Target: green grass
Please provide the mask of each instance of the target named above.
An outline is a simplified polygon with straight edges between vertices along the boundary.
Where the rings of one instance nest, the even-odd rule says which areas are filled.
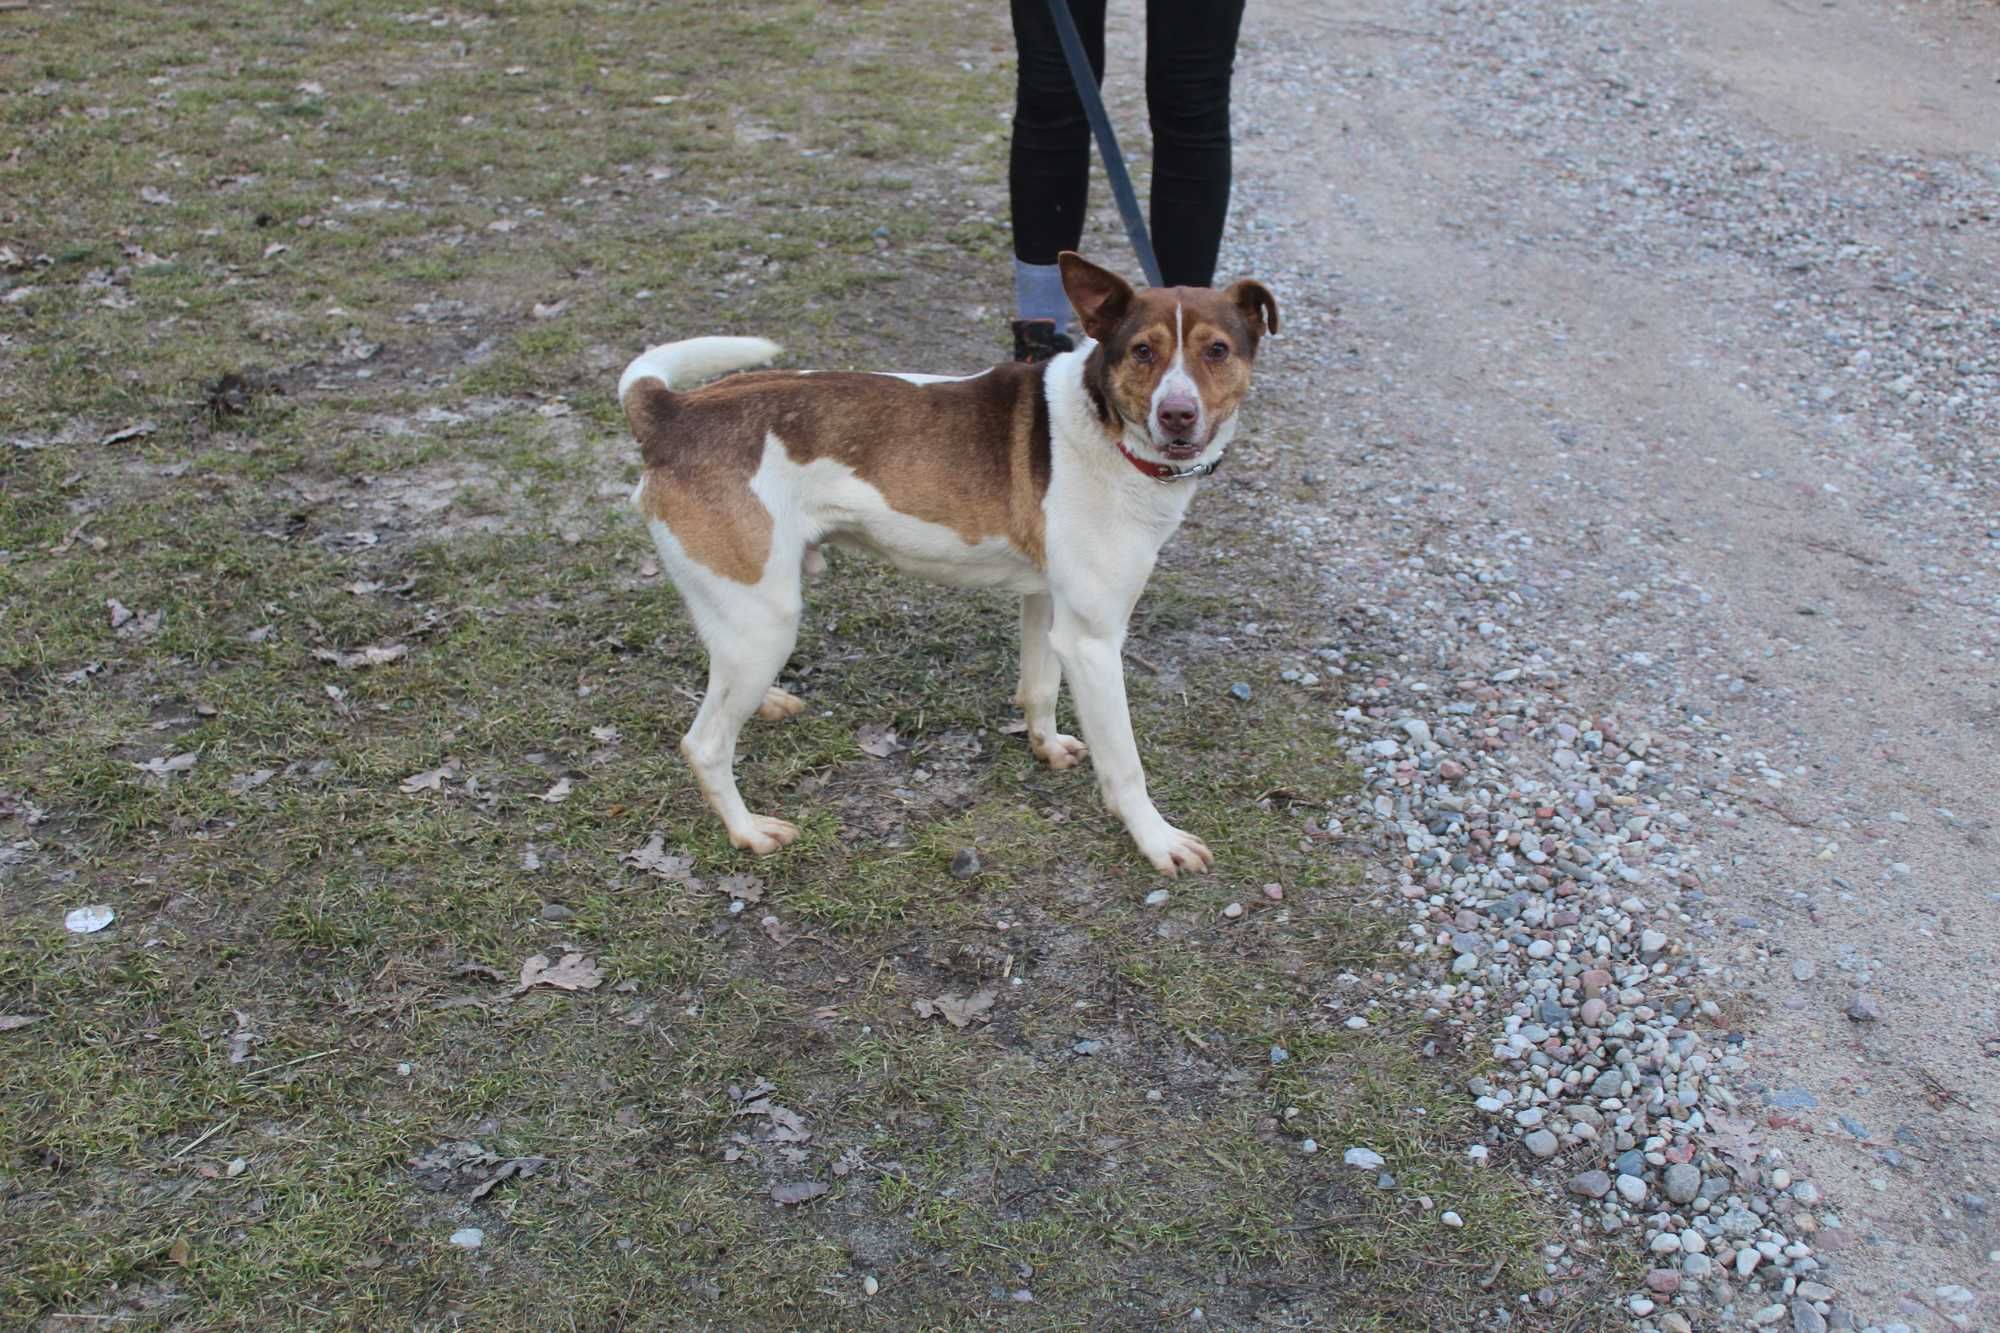
[[[1251,602],[1268,623],[1312,624],[1273,572],[1208,556],[1245,517],[1217,490],[1135,620],[1134,718],[1161,807],[1218,851],[1218,871],[1143,907],[1157,879],[1098,805],[1089,773],[1043,770],[1008,729],[1015,612],[1002,598],[918,586],[851,559],[816,584],[788,680],[810,711],[748,733],[740,776],[752,803],[800,821],[801,844],[755,865],[731,852],[675,754],[703,665],[684,616],[618,501],[634,466],[608,387],[632,350],[676,333],[778,330],[801,364],[982,365],[1004,309],[1004,19],[985,6],[721,4],[664,6],[317,4],[38,8],[4,16],[6,181],[23,299],[0,305],[9,446],[0,456],[0,1012],[40,1018],[0,1037],[0,1304],[11,1313],[195,1327],[1145,1327],[1200,1307],[1223,1327],[1281,1315],[1323,1327],[1464,1327],[1538,1280],[1536,1248],[1554,1222],[1512,1175],[1465,1163],[1464,1062],[1443,1035],[1390,1012],[1347,1030],[1355,978],[1400,970],[1389,921],[1357,903],[1358,871],[1306,822],[1355,796],[1328,696],[1278,679],[1319,638],[1307,627],[1220,645]],[[430,1187],[409,1159],[460,1139],[552,1164],[479,1200]],[[578,950],[605,969],[595,992],[506,994],[525,958]],[[767,1079],[812,1137],[771,1143],[730,1095]],[[911,1003],[994,987],[989,1021],[957,1031]],[[694,862],[690,884],[620,864],[656,830]],[[861,724],[891,723],[912,748],[878,761],[854,743]],[[103,901],[119,916],[100,936],[67,936],[63,911]],[[406,644],[390,665],[342,670],[315,652]],[[1339,1164],[1353,1142],[1388,1157],[1392,1189]],[[773,1204],[773,1182],[827,1182],[804,1207]],[[762,898],[733,914],[721,877],[749,873]],[[234,371],[255,391],[219,413],[210,388]],[[398,787],[451,759],[460,767],[442,791]],[[194,768],[161,782],[138,765],[187,752]],[[157,626],[115,632],[111,600]],[[985,864],[969,881],[948,872],[966,846]],[[487,1233],[472,1255],[447,1243],[465,1225]]]

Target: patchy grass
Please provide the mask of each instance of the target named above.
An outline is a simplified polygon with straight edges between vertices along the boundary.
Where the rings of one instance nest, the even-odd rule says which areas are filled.
[[[1354,905],[1355,871],[1314,822],[1354,794],[1326,697],[1278,678],[1320,639],[1307,628],[1240,636],[1244,600],[1284,601],[1271,574],[1198,554],[1171,557],[1135,623],[1134,715],[1162,807],[1219,851],[1220,870],[1143,907],[1157,883],[1079,773],[1047,772],[1008,731],[1015,614],[1003,599],[921,587],[836,556],[787,676],[809,713],[749,732],[741,779],[754,804],[800,820],[802,844],[754,866],[731,853],[674,753],[702,667],[684,617],[618,502],[633,471],[608,388],[633,349],[676,333],[778,330],[808,364],[980,365],[996,352],[1003,307],[1004,24],[988,7],[713,3],[664,6],[477,5],[429,12],[372,3],[41,8],[1,16],[16,76],[0,96],[13,270],[0,312],[0,384],[11,402],[1,490],[0,1011],[39,1019],[0,1036],[0,1304],[57,1328],[70,1316],[191,1325],[855,1327],[1148,1326],[1200,1307],[1227,1326],[1460,1327],[1538,1280],[1541,1206],[1506,1173],[1469,1168],[1457,1053],[1412,1018],[1366,1007],[1399,964],[1383,919]],[[458,1141],[550,1164],[488,1193],[412,1161]],[[576,950],[604,969],[595,991],[507,994],[524,958]],[[620,863],[655,832],[692,863],[672,879]],[[912,1003],[989,991],[992,1007],[962,1031]],[[119,915],[102,935],[67,936],[63,911],[102,901]],[[883,761],[854,743],[863,722],[891,723],[911,745]],[[1392,1186],[1339,1163],[1360,1142],[1387,1157]],[[389,643],[400,660],[346,668],[318,656]],[[829,1185],[800,1207],[772,1202],[774,1183]],[[187,753],[194,766],[160,778],[140,766]],[[985,868],[962,881],[948,867],[971,846]],[[1228,522],[1227,485],[1199,505]]]

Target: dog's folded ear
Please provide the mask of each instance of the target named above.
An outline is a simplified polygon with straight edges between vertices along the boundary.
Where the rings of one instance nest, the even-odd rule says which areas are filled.
[[[1100,342],[1109,336],[1128,312],[1134,297],[1134,289],[1121,277],[1084,259],[1076,252],[1064,251],[1057,257],[1064,288],[1085,334]]]
[[[1267,333],[1275,335],[1279,332],[1279,316],[1277,304],[1271,292],[1262,283],[1252,280],[1240,280],[1232,284],[1221,293],[1242,311],[1254,336],[1260,337]]]

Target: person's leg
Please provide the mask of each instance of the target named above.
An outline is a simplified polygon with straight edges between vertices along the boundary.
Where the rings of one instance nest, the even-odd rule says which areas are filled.
[[[1080,243],[1085,213],[1091,149],[1088,125],[1045,0],[1010,0],[1017,48],[1017,92],[1010,150],[1009,187],[1014,246],[1017,317],[1022,323],[1051,322],[1048,330],[1028,330],[1032,342],[1052,341],[1069,320],[1071,314],[1056,265],[1057,254]],[[1089,60],[1100,82],[1103,74],[1105,0],[1069,0]],[[1017,356],[1022,354],[1023,330],[1016,324]]]
[[[1165,285],[1211,286],[1228,204],[1231,174],[1230,85],[1244,0],[1149,0],[1147,12],[1147,97],[1154,142],[1154,162],[1150,206],[1152,237]]]

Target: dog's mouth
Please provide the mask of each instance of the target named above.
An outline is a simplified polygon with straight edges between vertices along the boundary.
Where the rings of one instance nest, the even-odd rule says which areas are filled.
[[[1192,439],[1169,439],[1156,441],[1156,448],[1166,458],[1176,461],[1182,461],[1196,457],[1203,451],[1204,446],[1199,442]]]

